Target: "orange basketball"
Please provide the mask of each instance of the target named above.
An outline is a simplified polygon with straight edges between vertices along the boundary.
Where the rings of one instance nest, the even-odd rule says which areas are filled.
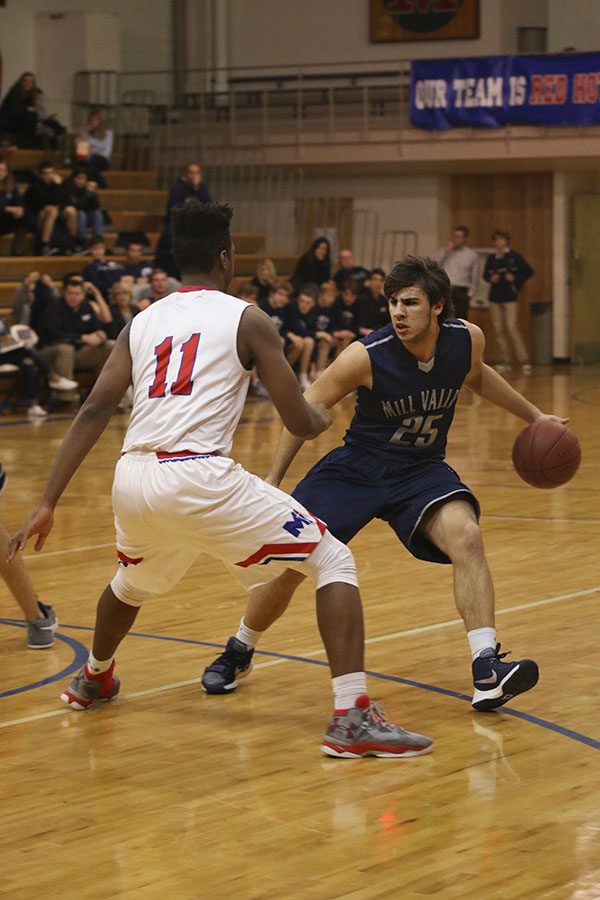
[[[554,420],[543,419],[531,424],[521,431],[514,442],[512,456],[514,467],[521,478],[532,486],[542,488],[552,488],[566,483],[574,476],[580,464],[581,452],[578,438],[569,428]]]

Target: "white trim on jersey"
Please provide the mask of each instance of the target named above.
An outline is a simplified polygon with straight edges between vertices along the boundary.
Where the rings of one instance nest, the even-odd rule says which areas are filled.
[[[365,344],[366,349],[368,350],[379,345],[387,342],[395,337],[395,334],[392,334],[387,337],[371,343],[369,344]]]

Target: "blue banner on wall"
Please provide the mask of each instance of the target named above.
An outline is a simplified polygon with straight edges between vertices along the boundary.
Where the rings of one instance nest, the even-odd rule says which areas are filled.
[[[414,61],[411,66],[410,117],[415,127],[429,129],[447,129],[455,127],[481,127],[494,128],[514,124],[550,126],[555,125],[600,125],[600,53],[495,57]]]

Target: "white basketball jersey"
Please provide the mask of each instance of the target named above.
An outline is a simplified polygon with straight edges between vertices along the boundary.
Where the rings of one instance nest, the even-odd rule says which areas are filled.
[[[191,451],[229,453],[246,397],[250,374],[241,364],[237,351],[237,334],[241,315],[249,304],[217,290],[197,287],[186,287],[154,303],[132,320],[129,342],[132,361],[132,376],[134,397],[132,414],[122,451]]]

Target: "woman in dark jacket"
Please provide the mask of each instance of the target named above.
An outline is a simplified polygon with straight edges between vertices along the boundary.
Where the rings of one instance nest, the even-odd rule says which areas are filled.
[[[299,258],[291,278],[291,282],[297,294],[303,286],[311,284],[319,286],[330,279],[331,265],[331,248],[328,240],[322,236],[315,239],[306,253]]]
[[[36,147],[38,142],[36,136],[38,117],[36,110],[37,94],[35,76],[30,72],[24,72],[19,79],[9,90],[0,106],[0,132],[12,134],[20,147]]]

